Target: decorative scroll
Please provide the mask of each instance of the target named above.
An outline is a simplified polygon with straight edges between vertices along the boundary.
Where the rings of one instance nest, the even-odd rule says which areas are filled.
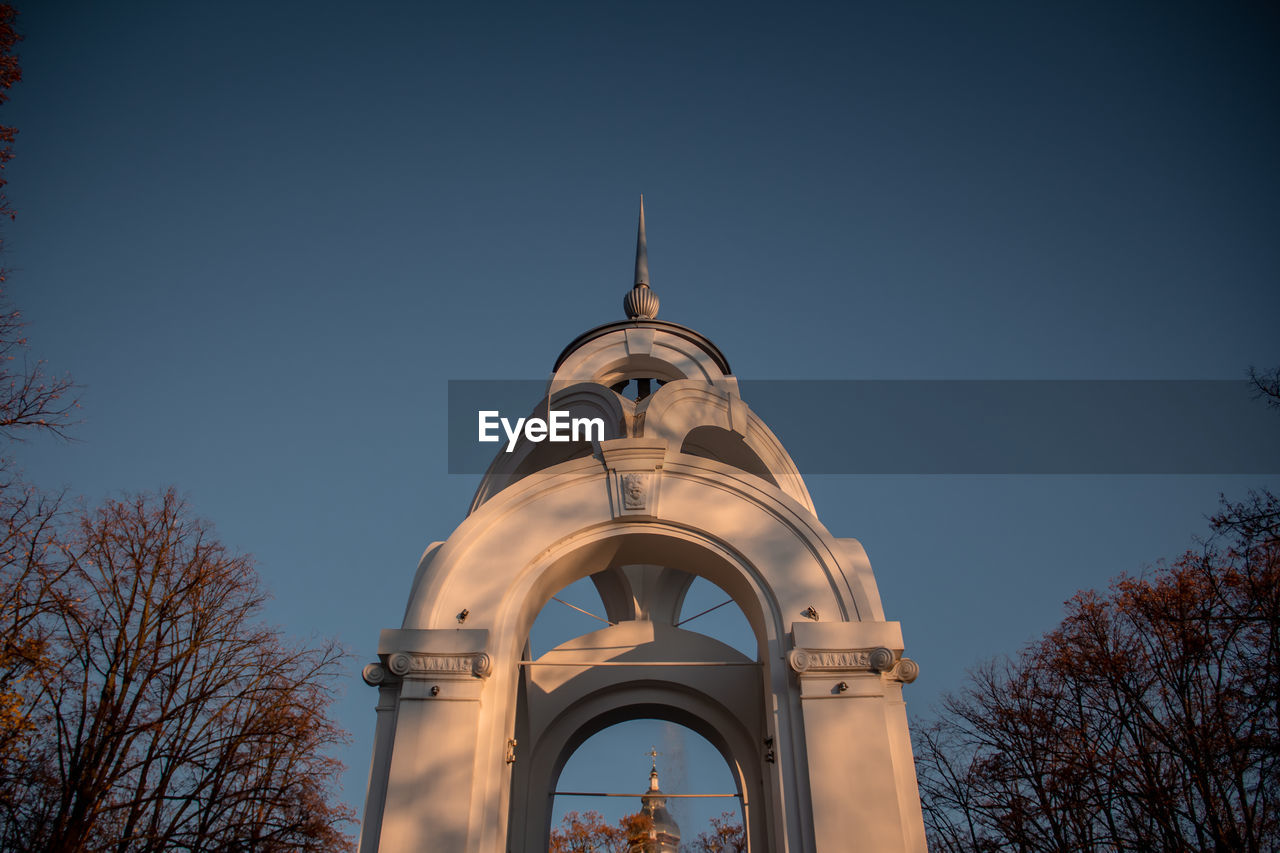
[[[916,680],[920,671],[919,665],[913,660],[903,656],[899,661],[897,666],[891,676],[904,683],[910,683]]]
[[[369,686],[377,686],[387,679],[388,674],[386,668],[380,663],[376,662],[367,664],[362,670],[362,678]]]

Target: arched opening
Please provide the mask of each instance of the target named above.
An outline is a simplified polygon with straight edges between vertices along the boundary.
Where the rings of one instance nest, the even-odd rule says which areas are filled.
[[[714,426],[701,426],[692,430],[686,435],[681,447],[681,452],[700,457],[718,461],[755,475],[777,486],[777,481],[763,461],[741,436],[731,431]]]
[[[676,626],[717,640],[753,659],[758,653],[758,641],[742,610],[728,593],[710,580],[702,577],[695,577],[686,589],[681,604]]]
[[[547,602],[537,616],[530,631],[526,659],[536,659],[552,649],[572,639],[600,629],[611,623],[607,616],[607,610],[591,577],[583,577],[559,590]]]
[[[647,388],[654,393],[659,385],[689,377],[676,366],[664,360],[650,356],[631,355],[624,359],[604,367],[595,379],[599,384],[604,385],[631,399],[635,399],[634,395],[624,393],[622,386],[630,382],[643,381],[653,383]]]
[[[725,592],[748,623],[755,646],[753,651],[743,653],[750,659],[764,660],[771,639],[782,634],[781,618],[759,584],[757,574],[705,543],[696,541],[676,531],[659,531],[647,524],[642,530],[620,534],[613,531],[575,543],[576,547],[555,557],[535,578],[526,595],[512,601],[522,601],[512,623],[519,639],[516,649],[529,652],[528,640],[535,621],[544,615],[560,591],[589,578],[599,594],[602,610],[585,609],[611,623],[620,624],[639,619],[673,627],[679,619],[685,595],[695,578],[705,578]],[[605,623],[593,618],[591,628],[605,628]]]
[[[716,817],[727,809],[714,810],[725,802],[735,803],[751,850],[766,851],[766,825],[773,815],[764,797],[764,777],[754,732],[759,720],[743,719],[731,704],[698,690],[692,684],[648,679],[607,687],[582,697],[561,711],[536,740],[523,767],[517,763],[517,779],[513,780],[513,820],[509,847],[531,851],[545,850],[553,825],[554,800],[563,798],[558,819],[571,808],[584,809],[582,795],[572,803],[561,791],[580,794],[619,793],[624,797],[592,797],[597,800],[624,800],[622,815],[634,810],[642,792],[630,778],[634,773],[634,760],[625,756],[639,752],[641,757],[654,746],[660,754],[664,748],[652,730],[641,730],[635,741],[620,737],[612,748],[620,757],[610,776],[587,769],[566,777],[564,771],[579,749],[597,734],[634,721],[660,721],[689,730],[710,745],[714,753],[685,751],[684,781],[692,784],[687,766],[690,755],[708,755],[712,770],[707,779],[716,779],[719,767],[728,775],[730,787],[722,790],[676,791],[667,784],[662,790],[677,793],[730,794],[734,797],[687,798],[716,801],[711,807]],[[691,832],[681,834],[687,844],[710,823],[709,812],[688,809]],[[580,790],[566,786],[571,781],[625,787]],[[611,737],[607,736],[602,740],[607,758]],[[593,747],[586,756],[599,755]]]
[[[603,791],[599,780],[582,789],[560,783],[561,772],[580,747],[600,731],[635,720],[657,720],[687,728],[712,745],[733,784],[729,789],[676,792],[742,794],[741,801],[703,803],[689,814],[692,840],[726,810],[738,810],[754,850],[767,850],[766,831],[776,804],[765,799],[765,770],[772,760],[764,684],[770,679],[767,650],[777,633],[778,614],[755,572],[709,542],[648,525],[628,532],[609,531],[601,538],[587,537],[545,563],[524,598],[528,622],[517,617],[512,627],[527,625],[513,724],[518,748],[511,778],[510,848],[543,850],[552,828],[555,790],[634,795],[594,799],[610,802],[607,810],[590,801],[556,805],[555,824],[567,811],[593,809],[607,816],[609,825],[636,806],[647,782],[647,765],[639,779],[626,779],[626,761],[600,759],[618,774]],[[652,732],[629,738],[624,727],[614,749],[642,757],[655,744]],[[630,803],[619,812],[612,800]]]
[[[563,830],[567,813],[593,811],[601,815],[597,824],[608,830],[620,830],[623,819],[645,808],[640,796],[649,788],[651,769],[656,767],[662,796],[661,805],[677,826],[684,849],[690,849],[699,834],[713,831],[712,819],[741,827],[745,825],[735,777],[715,745],[690,728],[664,719],[637,718],[606,727],[584,740],[566,761],[555,786],[556,792],[552,807],[552,831]],[[654,811],[658,798],[650,798],[650,811]],[[635,796],[602,796],[606,794],[631,794]]]
[[[638,378],[624,379],[610,385],[611,389],[623,397],[633,402],[640,402],[647,398],[668,381],[650,377],[636,377]]]
[[[754,660],[759,654],[759,641],[741,608],[727,592],[710,580],[676,569],[653,565],[631,565],[611,568],[574,581],[552,595],[534,620],[524,658],[534,660],[576,638],[625,621],[650,620],[712,638]]]

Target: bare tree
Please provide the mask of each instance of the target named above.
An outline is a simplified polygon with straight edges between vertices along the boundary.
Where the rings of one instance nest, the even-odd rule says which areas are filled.
[[[69,377],[54,377],[47,373],[44,363],[29,358],[20,314],[5,302],[3,286],[7,278],[5,270],[0,267],[0,435],[10,439],[20,439],[25,430],[34,429],[63,436],[77,405],[68,397],[75,385]],[[21,79],[21,67],[13,49],[20,39],[14,27],[16,13],[9,4],[0,4],[0,105],[7,101],[9,88]],[[14,218],[14,213],[4,192],[7,181],[3,170],[14,155],[12,147],[17,131],[12,126],[0,125],[0,216]]]
[[[22,748],[6,757],[0,776],[4,812],[0,816],[0,847],[7,850],[324,850],[350,846],[340,827],[353,819],[348,809],[331,802],[341,765],[322,754],[346,737],[326,716],[340,655],[332,643],[315,648],[296,647],[259,621],[264,597],[249,559],[228,553],[171,490],[158,498],[108,502],[96,512],[82,512],[46,559],[60,566],[52,606],[38,616],[53,666],[35,667],[15,689],[31,708]]]
[[[745,853],[747,848],[745,831],[737,813],[730,811],[725,811],[717,818],[711,818],[711,828],[700,833],[692,843],[690,849],[696,853]]]
[[[0,106],[8,101],[8,91],[13,84],[21,80],[22,73],[19,61],[14,51],[15,46],[20,39],[15,27],[16,12],[10,4],[0,4]],[[13,213],[3,192],[3,188],[7,181],[2,170],[13,157],[12,144],[16,138],[17,130],[11,126],[0,125],[0,214],[13,219]]]
[[[26,338],[22,336],[22,324],[20,312],[8,305],[3,292],[4,271],[0,269],[0,435],[11,440],[20,440],[32,429],[65,438],[78,404],[68,396],[76,388],[70,376],[53,376],[48,373],[44,362],[29,358]]]
[[[1087,591],[1070,600],[1065,622],[1014,659],[979,668],[964,691],[946,699],[943,720],[916,733],[917,766],[931,849],[941,851],[1275,850],[1280,832],[1280,501],[1268,492],[1224,508],[1213,521],[1214,535],[1202,548],[1143,577],[1120,577],[1106,596]]]
[[[47,652],[51,641],[49,629],[42,618],[51,613],[55,605],[55,589],[61,580],[54,568],[44,557],[55,544],[54,535],[59,519],[57,502],[19,484],[0,484],[0,767],[8,764],[23,747],[32,727],[29,704],[17,688],[37,672],[52,665]],[[4,801],[4,791],[0,789],[0,801]]]
[[[1274,408],[1280,408],[1280,367],[1261,371],[1251,367],[1249,372],[1250,379],[1255,387],[1255,396],[1263,400],[1270,406]]]
[[[55,607],[55,588],[61,580],[56,568],[45,559],[55,543],[60,502],[23,483],[13,470],[7,444],[30,432],[51,433],[63,438],[76,402],[66,398],[74,386],[70,379],[47,376],[43,363],[29,358],[20,314],[9,306],[4,296],[5,269],[0,268],[0,766],[8,768],[23,750],[33,727],[30,704],[17,687],[52,665],[47,653],[50,644],[49,627],[41,620]],[[0,4],[0,104],[7,102],[9,88],[21,79],[21,68],[13,49],[20,39],[14,27],[16,13],[9,4]],[[15,217],[4,191],[7,180],[4,169],[13,156],[12,144],[18,132],[12,126],[0,125],[0,217]],[[0,806],[12,803],[12,790],[0,787]]]

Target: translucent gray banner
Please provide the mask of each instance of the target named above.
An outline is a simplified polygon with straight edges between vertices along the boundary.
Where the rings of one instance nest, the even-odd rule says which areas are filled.
[[[764,380],[740,382],[741,399],[773,431],[804,474],[1280,474],[1280,412],[1258,399],[1253,384],[1243,381],[961,381]],[[450,474],[481,474],[510,444],[508,432],[490,416],[491,433],[501,440],[479,442],[480,412],[495,412],[511,426],[533,414],[548,420],[545,380],[462,380],[449,382],[448,464]]]

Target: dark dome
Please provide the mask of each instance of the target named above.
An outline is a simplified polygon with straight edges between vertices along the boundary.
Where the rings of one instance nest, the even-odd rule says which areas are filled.
[[[556,360],[553,371],[557,370],[576,350],[588,343],[612,332],[628,328],[659,329],[682,338],[694,344],[708,354],[725,375],[732,373],[726,358],[716,345],[700,333],[681,325],[667,321],[639,319],[641,320],[619,321],[598,326],[580,335],[565,348]]]

